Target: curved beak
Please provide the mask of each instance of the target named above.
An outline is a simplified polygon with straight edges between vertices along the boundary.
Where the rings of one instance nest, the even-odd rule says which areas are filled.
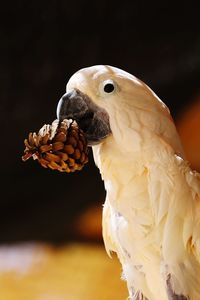
[[[68,119],[72,119],[76,121],[81,129],[83,130],[86,135],[86,137],[90,146],[94,145],[100,142],[111,133],[108,113],[102,108],[96,105],[88,96],[77,89],[73,89],[67,93],[62,96],[58,103],[57,108],[57,117],[59,120]]]

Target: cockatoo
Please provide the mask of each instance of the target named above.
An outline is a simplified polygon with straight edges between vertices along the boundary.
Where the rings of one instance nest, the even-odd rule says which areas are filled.
[[[200,300],[200,175],[196,172],[191,170],[188,163],[185,159],[184,152],[178,134],[168,108],[148,86],[134,76],[120,69],[105,65],[98,65],[82,69],[73,75],[67,84],[66,92],[60,100],[57,109],[57,115],[59,119],[70,118],[76,120],[85,133],[89,143],[92,148],[95,162],[99,169],[106,189],[106,198],[103,210],[103,237],[108,254],[116,252],[123,268],[123,276],[127,282],[129,294],[129,299],[140,300]]]

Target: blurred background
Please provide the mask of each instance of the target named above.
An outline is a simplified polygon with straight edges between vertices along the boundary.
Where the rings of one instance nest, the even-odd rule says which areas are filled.
[[[36,162],[31,160],[24,164],[20,159],[24,149],[23,140],[31,130],[37,131],[44,123],[50,123],[54,120],[57,103],[65,91],[65,85],[72,74],[81,68],[97,64],[109,64],[123,69],[133,74],[148,84],[169,107],[177,125],[189,161],[192,167],[200,171],[200,40],[199,9],[187,1],[178,2],[160,1],[105,1],[81,1],[53,0],[2,2],[0,10],[0,96],[1,111],[0,126],[1,130],[0,207],[0,279],[0,295],[3,300],[29,299],[34,300],[125,299],[127,295],[125,283],[120,280],[121,268],[116,259],[110,260],[105,254],[101,234],[101,212],[105,193],[99,173],[94,164],[91,152],[89,162],[82,171],[72,174],[62,174],[58,172],[44,169]]]

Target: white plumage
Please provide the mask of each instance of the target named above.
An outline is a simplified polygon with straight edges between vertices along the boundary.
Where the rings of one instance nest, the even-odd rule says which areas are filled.
[[[150,88],[133,76],[119,69],[108,66],[95,66],[81,70],[72,76],[67,86],[67,90],[75,88],[88,95],[93,102],[107,111],[112,134],[101,142],[93,147],[94,158],[104,181],[107,194],[103,210],[103,235],[107,252],[116,251],[123,268],[123,274],[126,279],[131,299],[143,299],[142,295],[149,300],[160,300],[179,299],[200,300],[200,175],[191,170],[188,164],[184,159],[184,153],[174,124],[167,107],[154,93]],[[115,84],[115,90],[107,95],[102,88],[103,83],[110,79]]]

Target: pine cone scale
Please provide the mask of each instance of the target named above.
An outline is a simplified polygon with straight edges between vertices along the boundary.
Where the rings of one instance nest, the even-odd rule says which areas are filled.
[[[52,145],[52,150],[54,151],[58,151],[63,149],[64,147],[64,143],[59,141],[58,142],[54,142]]]
[[[42,153],[48,152],[48,151],[52,150],[52,145],[51,144],[49,145],[43,145],[39,147],[39,151]]]
[[[64,146],[64,151],[69,155],[73,154],[74,153],[74,149],[72,145],[68,144]]]

